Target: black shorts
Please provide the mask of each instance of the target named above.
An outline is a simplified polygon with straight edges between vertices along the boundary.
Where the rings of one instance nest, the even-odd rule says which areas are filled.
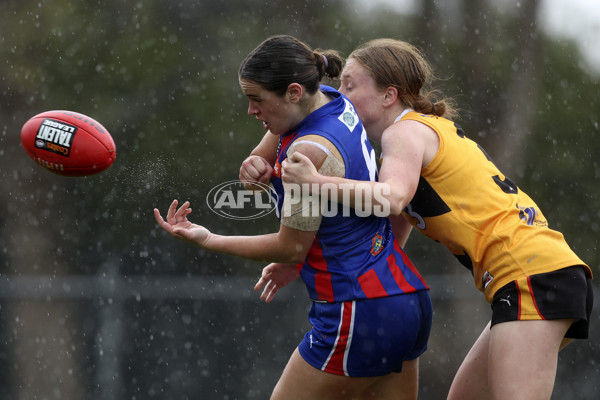
[[[499,289],[495,294],[492,301],[492,316],[491,325],[508,321],[525,320],[541,320],[576,319],[567,332],[565,338],[584,339],[588,338],[589,321],[593,303],[593,290],[591,279],[587,274],[587,270],[582,266],[574,266],[555,271],[528,276],[511,282]]]

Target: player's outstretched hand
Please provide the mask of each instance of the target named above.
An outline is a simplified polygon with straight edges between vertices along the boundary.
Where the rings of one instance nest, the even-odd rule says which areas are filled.
[[[255,292],[262,288],[263,290],[260,299],[268,303],[272,300],[279,289],[287,285],[299,277],[299,272],[295,264],[272,263],[263,268],[261,277],[254,287]]]
[[[264,190],[269,184],[273,170],[272,166],[262,157],[253,155],[246,158],[242,163],[239,174],[239,180],[243,182],[246,189],[253,190]],[[252,184],[257,183],[259,184]]]
[[[300,185],[305,183],[312,184],[317,182],[318,173],[310,158],[296,151],[289,156],[282,164],[282,178],[284,183],[289,184],[296,184]]]
[[[177,210],[178,202],[179,201],[175,200],[171,203],[166,216],[166,220],[162,217],[158,209],[154,209],[155,218],[160,227],[176,238],[189,242],[203,248],[210,235],[210,231],[202,226],[193,223],[188,220],[187,217],[191,212],[190,203],[187,201]]]

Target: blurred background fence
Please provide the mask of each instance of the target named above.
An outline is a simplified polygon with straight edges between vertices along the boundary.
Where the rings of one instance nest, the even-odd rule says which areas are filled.
[[[551,226],[563,232],[573,249],[599,274],[600,190],[600,63],[595,50],[600,39],[600,15],[587,1],[538,0],[525,2],[481,0],[436,1],[432,0],[362,1],[156,0],[125,2],[117,0],[5,0],[0,3],[0,247],[0,399],[238,399],[267,397],[306,328],[308,302],[301,283],[289,286],[270,304],[261,304],[252,288],[264,265],[201,251],[169,237],[157,228],[151,209],[165,209],[173,198],[192,200],[193,220],[223,234],[260,234],[278,229],[274,216],[251,221],[226,221],[204,207],[206,194],[216,185],[237,178],[240,163],[262,136],[261,126],[246,114],[247,104],[237,84],[237,69],[244,56],[270,34],[292,34],[315,47],[336,49],[344,55],[363,42],[382,36],[410,41],[426,53],[440,79],[435,86],[456,100],[461,110],[460,124],[541,207]],[[434,324],[429,350],[421,359],[421,399],[443,399],[460,362],[489,319],[489,307],[472,284],[470,274],[440,246],[414,233],[405,249],[433,288]],[[112,168],[96,176],[74,179],[53,175],[33,163],[20,146],[19,131],[24,122],[38,112],[61,108],[84,113],[100,121],[111,133],[117,145],[117,159]],[[554,399],[595,399],[600,397],[600,339],[597,300],[589,340],[576,342],[561,352]]]
[[[97,276],[60,276],[16,277],[0,282],[0,302],[3,311],[4,341],[1,354],[10,364],[4,366],[0,398],[81,399],[113,400],[120,399],[267,399],[289,356],[309,326],[305,315],[309,306],[303,286],[299,281],[279,292],[272,304],[261,304],[252,288],[255,280],[247,277],[196,277],[154,275],[130,278],[119,275],[117,264],[105,264]],[[428,350],[421,359],[421,399],[444,399],[460,361],[487,322],[488,307],[465,274],[442,274],[428,276],[434,308],[434,326]],[[554,399],[595,399],[600,392],[598,357],[600,320],[596,312],[592,322],[592,337],[587,341],[577,341],[561,352]]]

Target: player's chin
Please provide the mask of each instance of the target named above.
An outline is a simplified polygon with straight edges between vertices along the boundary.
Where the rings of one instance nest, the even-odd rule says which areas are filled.
[[[277,136],[280,136],[285,134],[288,130],[283,128],[275,127],[274,127],[271,125],[267,124],[266,127],[267,131],[268,131]]]

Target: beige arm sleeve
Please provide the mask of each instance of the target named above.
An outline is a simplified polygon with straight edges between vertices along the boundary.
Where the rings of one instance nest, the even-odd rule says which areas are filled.
[[[285,191],[282,210],[281,223],[286,226],[292,228],[305,231],[314,231],[318,230],[322,219],[320,193],[315,193],[311,194],[307,187],[290,187],[284,186]],[[318,171],[323,175],[345,177],[345,165],[340,153],[331,142],[319,136],[310,135],[300,142],[314,145],[318,147],[326,153],[327,157]],[[287,157],[293,153],[296,142],[288,150]]]

